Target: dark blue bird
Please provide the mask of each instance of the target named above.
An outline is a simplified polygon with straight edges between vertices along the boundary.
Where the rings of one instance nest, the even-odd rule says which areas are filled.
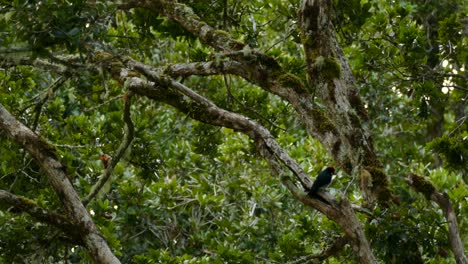
[[[335,172],[335,168],[333,166],[329,166],[324,170],[319,173],[309,191],[309,195],[313,195],[317,193],[320,190],[322,190],[329,186],[332,180],[332,176],[333,176]]]

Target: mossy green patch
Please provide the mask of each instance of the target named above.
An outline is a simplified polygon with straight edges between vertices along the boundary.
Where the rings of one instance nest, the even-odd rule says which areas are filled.
[[[110,53],[106,52],[97,52],[94,58],[94,61],[99,62],[105,61],[107,60],[111,60],[115,57]]]
[[[314,67],[318,70],[319,74],[324,78],[328,80],[331,80],[336,78],[340,78],[341,74],[341,67],[339,63],[336,59],[337,58],[329,57],[324,57],[320,56],[315,59],[314,63]]]
[[[387,176],[383,170],[379,168],[375,167],[367,167],[366,169],[371,173],[373,181],[373,186],[378,187],[382,186],[386,186],[388,185],[388,181]]]
[[[415,174],[413,174],[410,176],[413,183],[413,185],[415,189],[423,194],[426,198],[426,199],[430,200],[431,198],[432,193],[434,193],[436,189],[435,188],[430,182],[426,180],[422,177]]]
[[[367,167],[365,168],[369,171],[372,176],[372,181],[373,191],[377,197],[379,201],[379,202],[382,206],[387,207],[392,199],[392,194],[389,188],[388,189],[388,184],[389,184],[387,176],[384,171],[380,168],[374,167]]]
[[[216,29],[218,30],[214,30],[213,34],[221,40],[226,40],[230,38],[230,37],[229,33],[223,30],[222,30]]]
[[[200,20],[199,16],[194,13],[192,9],[188,6],[184,4],[179,3],[175,3],[174,8],[173,6],[175,13],[176,13],[184,17],[188,17],[193,19]]]
[[[335,125],[329,117],[327,117],[325,113],[316,107],[312,109],[312,115],[315,123],[315,127],[320,133],[331,132],[329,131],[336,132],[336,127]]]
[[[294,89],[295,91],[300,92],[304,92],[306,91],[304,86],[300,78],[293,74],[289,73],[287,73],[280,75],[278,78],[278,82],[279,82],[281,86]]]
[[[307,48],[314,49],[316,48],[316,43],[317,43],[315,39],[310,35],[303,33],[301,35],[301,40],[303,45],[307,47]]]

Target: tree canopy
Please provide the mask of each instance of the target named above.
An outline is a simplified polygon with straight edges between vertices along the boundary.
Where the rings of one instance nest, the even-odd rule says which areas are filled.
[[[467,263],[468,215],[468,73],[468,26],[466,2],[459,0],[397,0],[393,1],[369,0],[212,0],[50,1],[17,0],[0,3],[0,263],[322,263]],[[331,164],[338,171],[332,186],[312,197],[307,192],[317,174]]]

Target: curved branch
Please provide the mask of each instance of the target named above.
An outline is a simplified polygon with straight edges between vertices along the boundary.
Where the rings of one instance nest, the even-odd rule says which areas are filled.
[[[125,8],[134,7],[140,7],[152,10],[155,14],[160,14],[178,23],[194,35],[199,37],[201,41],[221,51],[226,51],[241,50],[247,45],[234,39],[225,31],[215,29],[204,22],[195,14],[191,8],[183,4],[172,1],[157,0],[155,1],[145,1],[135,0],[128,3]]]
[[[225,72],[235,74],[282,98],[291,103],[298,113],[306,119],[304,121],[309,128],[313,128],[313,122],[317,121],[311,113],[313,106],[313,97],[306,92],[306,88],[300,79],[281,67],[275,58],[252,49],[246,44],[236,40],[227,32],[213,28],[203,21],[195,14],[191,8],[183,4],[160,0],[152,1],[148,1],[134,0],[125,5],[125,9],[136,7],[142,7],[164,16],[178,23],[188,31],[199,38],[202,42],[218,51],[222,51],[221,58],[231,58],[235,62],[225,62],[221,61],[217,63],[199,63],[198,65],[205,69],[201,69],[200,73],[205,72],[203,75],[213,73],[213,67],[220,67],[221,72],[224,66],[227,71],[232,70],[232,72]],[[171,68],[181,73],[182,69],[177,69],[177,65],[174,67],[169,67],[169,75]],[[190,64],[186,66],[194,66],[196,65]]]
[[[111,160],[109,166],[106,167],[103,174],[95,185],[92,187],[90,192],[87,197],[83,199],[83,204],[86,206],[102,189],[107,182],[110,181],[111,176],[115,167],[123,156],[133,140],[134,136],[134,126],[133,122],[131,118],[131,112],[130,112],[132,92],[130,90],[124,97],[124,102],[123,119],[125,123],[125,128],[124,135],[122,141],[117,150],[115,156]]]
[[[361,224],[355,214],[351,205],[347,199],[343,196],[342,201],[331,203],[331,206],[321,206],[315,207],[320,211],[339,225],[343,230],[353,250],[360,259],[361,263],[378,263],[373,254]],[[283,183],[292,193],[296,199],[307,205],[314,207],[316,206],[316,200],[311,198],[307,195],[300,193],[297,189],[287,178],[283,178]],[[327,193],[322,193],[322,196],[328,201],[333,201]]]
[[[443,212],[448,224],[449,232],[449,239],[455,258],[457,264],[467,264],[467,259],[464,254],[463,244],[460,237],[460,232],[458,226],[456,215],[453,209],[451,201],[446,193],[441,193],[437,190],[433,184],[426,180],[422,177],[415,174],[410,174],[406,180],[406,182],[418,192],[422,193],[427,199],[435,202],[439,205]]]
[[[302,169],[278,144],[269,131],[258,123],[243,116],[223,109],[218,107],[212,102],[180,83],[170,78],[163,78],[144,64],[134,61],[129,60],[128,64],[148,78],[155,81],[155,83],[145,82],[137,78],[132,78],[129,83],[130,89],[136,93],[144,95],[150,98],[165,102],[188,114],[195,119],[209,124],[231,128],[235,130],[243,132],[256,141],[261,139],[266,145],[298,178],[306,189],[310,189],[312,183],[308,176]],[[189,102],[184,99],[184,95],[193,100]],[[172,90],[164,88],[172,88]]]
[[[113,254],[103,237],[100,234],[91,217],[81,202],[79,196],[73,187],[66,174],[66,169],[64,165],[60,163],[55,148],[16,119],[0,104],[0,130],[2,130],[13,140],[22,145],[27,152],[36,159],[42,170],[46,173],[48,180],[52,187],[59,197],[62,202],[66,212],[70,218],[75,224],[75,226],[81,234],[82,240],[88,249],[91,256],[97,263],[121,263]]]
[[[61,76],[66,76],[73,72],[76,72],[87,67],[81,63],[80,65],[81,59],[79,56],[55,56],[49,53],[45,58],[37,58],[33,56],[32,51],[25,50],[11,53],[0,52],[0,68],[4,68],[22,66],[32,66],[36,67],[52,72],[59,74]]]
[[[155,80],[155,82],[147,82],[135,77],[129,80],[129,89],[137,94],[143,95],[155,100],[164,102],[187,114],[194,119],[208,124],[230,128],[237,131],[241,131],[250,137],[255,141],[261,140],[279,160],[293,172],[296,177],[301,181],[305,188],[309,189],[313,185],[307,174],[302,169],[279,145],[269,131],[258,123],[243,116],[217,107],[214,103],[194,92],[184,85],[169,78],[160,78],[157,74],[148,69],[143,69],[144,65],[138,64],[134,68],[148,75],[150,79]]]

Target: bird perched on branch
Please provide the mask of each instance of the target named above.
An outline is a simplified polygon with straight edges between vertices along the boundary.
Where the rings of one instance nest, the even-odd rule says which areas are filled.
[[[335,172],[335,168],[333,166],[329,166],[324,170],[319,173],[314,182],[308,193],[310,197],[311,196],[315,195],[319,190],[322,190],[329,186],[332,180],[332,178]]]

